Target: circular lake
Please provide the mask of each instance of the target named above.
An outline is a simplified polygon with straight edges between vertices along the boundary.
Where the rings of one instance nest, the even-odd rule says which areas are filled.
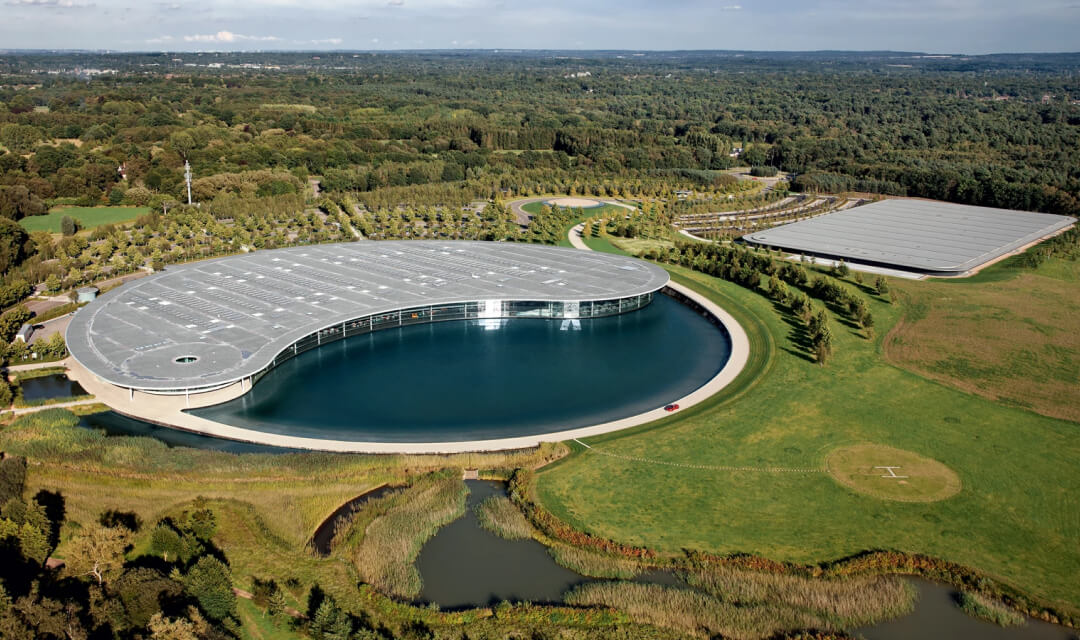
[[[227,403],[191,411],[198,416],[230,425],[273,433],[338,440],[390,442],[436,442],[481,440],[540,434],[602,423],[642,413],[678,399],[704,384],[721,369],[731,355],[728,332],[668,296],[658,295],[647,308],[617,316],[576,321],[533,319],[455,321],[383,330],[331,343],[289,360],[267,374],[248,394]]]

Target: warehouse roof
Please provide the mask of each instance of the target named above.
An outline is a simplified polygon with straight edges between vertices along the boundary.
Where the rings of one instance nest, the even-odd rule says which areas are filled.
[[[958,274],[963,273],[1071,225],[1077,220],[1068,216],[1007,210],[922,200],[889,199],[745,235],[744,239],[759,245],[864,263],[883,264],[931,274]]]
[[[182,389],[224,384],[252,375],[267,366],[279,352],[303,337],[353,318],[418,306],[483,300],[578,301],[622,298],[657,291],[669,281],[666,270],[633,258],[546,246],[507,243],[416,240],[329,244],[263,251],[175,266],[107,293],[74,314],[66,334],[70,354],[97,376],[119,386],[141,389]]]

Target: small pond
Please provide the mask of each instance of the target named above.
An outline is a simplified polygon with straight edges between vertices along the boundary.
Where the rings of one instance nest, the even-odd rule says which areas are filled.
[[[419,602],[436,604],[445,609],[459,609],[490,605],[502,601],[559,604],[564,593],[573,587],[593,580],[558,565],[542,544],[533,540],[505,540],[486,530],[480,525],[473,509],[489,496],[505,493],[505,484],[491,481],[466,481],[470,491],[465,515],[442,529],[423,546],[416,564],[424,582]],[[1078,640],[1077,632],[1060,626],[1034,620],[1021,627],[1007,629],[970,617],[957,606],[953,588],[918,579],[910,579],[920,594],[915,610],[909,615],[871,627],[854,630],[853,635],[870,640],[955,640],[962,639],[997,640]],[[653,572],[637,577],[637,581],[670,584],[682,584],[671,573]]]
[[[63,373],[58,373],[21,380],[19,384],[22,391],[22,396],[25,401],[30,402],[83,395],[87,394],[79,383],[71,380]]]

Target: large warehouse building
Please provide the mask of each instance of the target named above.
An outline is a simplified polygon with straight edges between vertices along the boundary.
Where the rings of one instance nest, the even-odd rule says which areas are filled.
[[[204,394],[239,383],[245,390],[276,365],[323,343],[384,328],[448,320],[516,317],[591,318],[633,311],[647,305],[669,279],[667,272],[649,263],[624,257],[543,246],[484,242],[388,241],[321,245],[258,252],[178,266],[108,292],[75,314],[66,332],[67,343],[73,358],[93,376],[134,396],[135,392],[171,395]]]
[[[986,264],[1063,230],[1077,222],[1069,216],[1006,210],[923,200],[889,199],[745,235],[743,240],[758,245],[833,260],[935,276],[963,276]]]

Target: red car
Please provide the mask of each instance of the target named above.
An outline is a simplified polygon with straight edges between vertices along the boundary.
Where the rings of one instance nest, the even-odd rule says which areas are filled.
[[[664,410],[670,412],[672,412],[679,409],[679,405],[677,404],[669,404],[665,406],[664,405]]]

